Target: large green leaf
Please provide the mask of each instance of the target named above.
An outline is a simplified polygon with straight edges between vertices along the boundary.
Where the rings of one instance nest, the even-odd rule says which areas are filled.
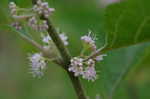
[[[140,59],[134,66],[134,68],[132,68],[132,70],[128,73],[128,77],[127,78],[124,82],[119,85],[121,85],[119,89],[118,87],[116,90],[117,92],[114,93],[114,95],[113,99],[128,99],[126,96],[128,95],[129,99],[145,99],[149,99],[150,97],[149,93],[150,89],[148,86],[150,85],[150,76],[149,78],[150,72],[150,66],[149,68],[150,63],[149,58],[150,60],[150,47],[147,47],[144,52],[144,53]],[[124,91],[122,90],[123,88],[124,90]],[[127,98],[124,98],[125,97]]]
[[[127,0],[129,1],[124,1],[119,3],[113,4],[108,7],[105,12],[105,21],[104,19],[105,25],[105,30],[107,34],[108,41],[108,45],[106,49],[104,50],[109,51],[118,48],[126,47],[137,44],[150,41],[150,35],[149,31],[150,25],[150,14],[149,9],[150,11],[150,5],[149,7],[150,1],[148,0]],[[104,62],[103,64],[97,65],[97,69],[101,71],[100,76],[98,81],[95,82],[97,83],[90,88],[88,83],[86,87],[88,89],[89,95],[94,90],[95,90],[93,94],[92,95],[99,93],[106,99],[111,99],[115,91],[118,87],[122,79],[124,79],[128,73],[138,62],[140,60],[144,54],[144,46],[134,46],[129,48],[123,49],[125,48],[118,50],[109,52],[108,56]]]
[[[108,35],[107,34],[108,41],[108,45],[106,49],[105,50],[107,51],[118,48],[126,47],[137,44],[150,41],[150,35],[149,31],[150,25],[150,14],[149,9],[150,11],[150,5],[149,7],[150,1],[148,0],[129,0],[127,1],[121,2],[110,6],[106,9],[105,20],[105,30]],[[129,48],[117,50],[118,51],[111,51],[110,53],[106,59],[102,65],[101,63],[101,68],[97,65],[98,70],[102,71],[101,72],[100,78],[96,83],[96,84],[91,87],[90,88],[88,83],[86,87],[86,88],[92,90],[92,91],[88,90],[90,94],[94,90],[96,90],[93,94],[99,93],[106,99],[111,99],[113,95],[113,94],[120,83],[122,79],[124,79],[128,73],[138,62],[142,57],[144,54],[144,46],[135,46]]]
[[[85,88],[87,91],[88,95],[90,95],[92,99],[94,98],[94,95],[99,94],[105,99],[109,99],[112,98],[113,94],[115,93],[123,79],[125,78],[130,70],[132,70],[132,69],[139,60],[141,60],[142,56],[145,55],[144,48],[145,50],[146,46],[145,44],[141,45],[138,45],[127,48],[124,48],[112,51],[109,52],[107,57],[104,58],[106,59],[102,62],[96,65],[97,71],[99,71],[99,79],[94,82],[95,83],[84,82]]]
[[[107,49],[112,49],[117,48],[124,47],[135,44],[145,42],[150,41],[150,35],[149,31],[150,25],[150,8],[149,3],[150,5],[150,0],[126,0],[123,2],[117,3],[110,6],[106,9],[105,18],[105,30],[107,34],[108,32],[108,45]]]

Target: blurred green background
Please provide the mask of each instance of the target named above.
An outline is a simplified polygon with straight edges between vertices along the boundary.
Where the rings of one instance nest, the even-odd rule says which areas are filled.
[[[40,79],[31,77],[33,76],[29,74],[29,63],[26,54],[36,52],[36,49],[26,42],[21,39],[18,34],[5,27],[7,25],[11,23],[11,20],[9,15],[8,4],[11,0],[0,0],[0,63],[0,99],[77,99],[76,95],[68,77],[65,71],[61,68],[53,63],[49,63],[44,77]],[[97,64],[97,69],[99,72],[99,79],[94,82],[94,83],[81,79],[81,81],[84,87],[86,95],[90,97],[90,99],[94,99],[97,94],[101,95],[102,99],[113,95],[113,99],[150,99],[150,66],[150,50],[149,43],[132,46],[127,48],[122,48],[114,50],[107,52],[108,56],[104,60],[103,62]],[[96,34],[98,39],[97,44],[100,48],[104,43],[104,37],[105,33],[103,27],[104,11],[105,9],[102,3],[98,0],[45,0],[49,2],[50,7],[54,7],[56,10],[51,17],[54,26],[59,28],[66,33],[69,37],[69,41],[70,43],[68,47],[73,56],[77,56],[80,51],[82,46],[78,44],[80,44],[80,36],[84,35],[90,29]],[[31,0],[13,0],[21,7],[31,7]],[[132,70],[125,71],[126,69],[130,69],[132,65]],[[123,80],[121,79],[123,75]]]

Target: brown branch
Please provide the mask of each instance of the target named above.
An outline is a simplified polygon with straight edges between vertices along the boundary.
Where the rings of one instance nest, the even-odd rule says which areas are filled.
[[[43,16],[41,16],[41,19],[47,21],[48,26],[48,30],[47,30],[49,35],[50,35],[52,39],[58,50],[59,51],[63,61],[62,63],[64,64],[62,64],[64,68],[67,72],[70,78],[76,93],[78,97],[78,99],[86,99],[86,95],[85,97],[84,92],[79,79],[78,77],[75,77],[73,73],[68,71],[68,69],[70,62],[71,57],[69,52],[68,50],[64,45],[64,44],[56,31],[51,22],[48,18],[46,18]],[[32,3],[35,4],[36,4],[36,1],[38,0],[32,0]]]

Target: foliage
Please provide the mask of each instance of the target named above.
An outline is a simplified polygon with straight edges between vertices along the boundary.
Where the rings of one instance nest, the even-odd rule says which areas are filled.
[[[49,0],[50,5],[56,8],[56,12],[51,19],[55,26],[68,33],[70,39],[70,43],[69,48],[74,56],[78,54],[82,46],[78,46],[79,40],[78,38],[85,33],[90,29],[97,34],[97,38],[100,38],[97,41],[98,46],[103,46],[106,40],[105,39],[107,36],[107,42],[108,44],[104,51],[108,55],[103,62],[97,64],[96,67],[99,72],[99,79],[93,83],[82,80],[82,83],[84,86],[85,91],[90,98],[94,99],[95,95],[99,94],[105,99],[111,98],[118,99],[130,99],[135,94],[131,94],[127,91],[134,88],[138,89],[135,92],[138,98],[139,99],[147,99],[149,96],[149,87],[148,89],[150,79],[148,77],[150,69],[149,68],[149,62],[150,54],[149,47],[150,35],[149,31],[150,25],[150,5],[149,7],[150,1],[148,0],[126,0],[119,3],[116,3],[109,6],[103,11],[100,11],[100,8],[96,6],[96,2],[89,0],[83,0],[82,2],[79,0],[74,1],[62,0]],[[14,54],[12,57],[16,57],[16,63],[12,61],[8,62],[4,62],[5,58],[2,58],[1,62],[5,65],[0,65],[3,70],[3,66],[8,66],[5,68],[6,72],[0,72],[7,77],[10,82],[13,81],[13,84],[17,83],[17,86],[10,85],[10,87],[5,90],[0,90],[0,96],[4,99],[8,99],[12,97],[20,99],[32,99],[43,98],[58,99],[62,96],[62,99],[75,99],[76,97],[69,81],[66,74],[58,67],[51,63],[44,78],[40,80],[37,79],[33,80],[33,78],[29,79],[30,75],[28,77],[27,69],[27,65],[23,59],[18,59],[22,62],[17,62],[17,59],[23,56],[25,56],[24,52],[33,48],[19,39],[13,40],[15,36],[11,32],[4,29],[0,29],[1,34],[0,35],[8,37],[1,32],[5,32],[10,36],[11,40],[7,40],[8,44],[14,53],[21,53],[21,56],[17,55],[17,58]],[[8,1],[6,0],[0,0],[0,6],[2,15],[0,18],[0,25],[7,24],[9,23],[10,19],[7,18],[8,14],[6,9]],[[22,6],[26,6],[23,4],[30,4],[30,0],[15,0],[15,2]],[[10,93],[13,92],[11,87],[16,87],[15,96]],[[10,68],[11,63],[17,69],[9,70],[7,68]],[[7,84],[0,83],[0,85],[8,86]],[[6,57],[6,59],[10,60],[13,58]],[[16,46],[19,50],[19,52],[15,50]],[[10,53],[8,49],[4,53]],[[12,43],[12,40],[15,45],[11,47]],[[24,49],[24,46],[28,46],[28,48]],[[131,83],[134,87],[130,87]],[[23,47],[18,48],[19,45]],[[5,83],[8,80],[4,80]],[[20,42],[19,44],[15,42]],[[12,75],[15,71],[16,73]],[[2,77],[0,80],[3,80]],[[24,51],[20,51],[23,49]],[[6,73],[10,71],[10,73]],[[131,93],[135,91],[131,91]],[[17,94],[21,93],[21,95]],[[21,92],[18,91],[21,90]]]

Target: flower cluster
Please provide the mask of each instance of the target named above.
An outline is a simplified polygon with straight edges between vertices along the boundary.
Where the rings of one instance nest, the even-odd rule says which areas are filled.
[[[48,18],[55,9],[49,7],[47,2],[42,2],[42,0],[37,0],[37,2],[33,7],[29,9],[25,8],[19,8],[14,2],[10,2],[9,7],[12,18],[16,21],[11,25],[14,27],[18,30],[25,29],[30,31],[29,26],[30,27],[34,30],[43,34],[47,33],[47,31],[49,27],[46,20],[41,20],[41,17]],[[85,79],[93,81],[97,79],[97,73],[95,67],[96,62],[98,61],[102,61],[104,56],[106,56],[106,54],[102,54],[93,58],[86,58],[90,55],[85,55],[85,52],[89,54],[96,52],[97,48],[96,43],[95,44],[96,37],[93,35],[92,34],[91,30],[87,35],[85,35],[80,38],[82,42],[83,46],[80,56],[74,57],[70,60],[70,64],[68,70],[69,71],[74,73],[74,76],[82,76],[83,79]],[[58,51],[51,38],[49,35],[42,35],[42,40],[44,44],[39,47],[39,50],[40,48],[42,52],[38,53],[36,53],[30,56],[29,59],[31,63],[31,71],[34,77],[39,76],[37,77],[41,77],[43,74],[43,70],[45,69],[46,65],[46,58],[44,58],[44,56],[47,57],[48,60],[53,60],[61,56],[57,53]],[[70,43],[68,43],[68,38],[65,33],[60,33],[59,36],[65,46],[66,46]],[[28,27],[25,27],[24,24],[28,26]]]
[[[13,27],[17,30],[21,30],[22,28],[21,24],[19,22],[15,22],[10,25]]]
[[[48,4],[47,2],[43,2],[40,0],[38,0],[36,4],[31,8],[21,8],[17,6],[14,2],[10,2],[9,6],[10,12],[11,15],[14,21],[16,21],[11,24],[12,28],[13,26],[17,30],[26,29],[24,30],[30,31],[29,27],[34,30],[37,32],[40,32],[41,34],[47,34],[48,25],[46,20],[41,20],[41,15],[43,18],[43,16],[47,18],[55,9],[53,8],[49,8]],[[46,59],[51,60],[52,60],[59,57],[58,53],[57,52],[56,47],[52,41],[50,36],[49,35],[45,36],[44,35],[42,36],[42,40],[44,44],[45,45],[41,45],[43,49],[43,54],[42,52],[36,53],[30,56],[29,59],[31,63],[31,65],[30,63],[32,73],[35,78],[37,76],[40,77],[43,75],[43,72],[42,72],[46,66],[46,62],[45,61]],[[68,38],[66,34],[62,33],[60,33],[59,36],[66,47],[69,43],[68,42]],[[46,57],[48,58],[44,58],[43,55]],[[27,25],[28,27],[27,27],[23,25]],[[45,55],[45,54],[49,54],[50,55]]]
[[[74,72],[74,75],[77,76],[83,75],[83,59],[82,58],[74,57],[75,58],[71,59],[71,63],[69,69],[67,70]]]
[[[86,61],[84,61],[84,59],[80,57],[75,57],[71,59],[71,63],[68,69],[70,72],[74,72],[74,76],[82,76],[83,79],[87,79],[89,82],[89,80],[93,81],[97,79],[97,76],[95,68],[95,60],[91,59],[90,59]]]
[[[27,25],[33,29],[34,30],[38,31],[42,31],[42,32],[47,30],[48,28],[47,22],[42,20],[40,20],[41,15],[44,15],[46,18],[50,16],[51,14],[55,9],[53,8],[49,8],[48,4],[47,2],[43,2],[40,0],[38,0],[36,5],[33,6],[33,8],[19,8],[14,2],[10,2],[9,7],[12,18],[16,20],[14,21],[17,21],[17,23],[22,24],[20,23],[24,21],[22,20],[26,21],[24,23],[28,22],[27,23]],[[18,21],[19,20],[21,21]]]
[[[95,67],[95,63],[98,61],[102,61],[103,60],[103,56],[107,56],[105,55],[99,55],[101,56],[98,56],[102,58],[99,60],[90,59],[86,61],[84,61],[84,58],[79,57],[75,57],[71,59],[71,63],[68,69],[69,71],[74,73],[74,76],[82,76],[83,79],[87,79],[89,81],[95,81],[97,79],[97,75]]]
[[[36,53],[32,55],[29,57],[29,59],[31,63],[30,67],[31,65],[31,72],[33,75],[33,77],[39,77],[43,76],[43,72],[42,72],[46,67],[46,63],[44,58],[41,53]]]
[[[97,73],[95,67],[96,62],[101,61],[102,61],[104,56],[106,56],[106,54],[102,54],[93,58],[87,59],[89,60],[85,59],[88,58],[84,55],[83,55],[76,57],[72,58],[70,62],[71,62],[69,67],[68,69],[69,71],[74,73],[74,76],[82,76],[83,79],[87,79],[89,82],[89,80],[94,81],[97,79]],[[96,46],[95,42],[96,38],[91,36],[91,32],[88,33],[90,34],[82,36],[81,39],[83,42],[83,44],[85,48],[84,49],[83,47],[84,51],[89,50],[91,51],[91,53],[95,52],[97,47]],[[93,50],[90,50],[91,49]]]
[[[13,18],[17,16],[17,6],[14,2],[10,2],[9,6],[10,12],[10,13]],[[14,22],[10,25],[13,27],[17,30],[21,30],[22,28],[21,24],[18,22]]]
[[[38,0],[36,5],[34,5],[33,10],[39,14],[39,15],[43,15],[47,18],[48,18],[50,14],[54,11],[56,10],[53,8],[49,8],[49,7],[47,2],[43,2],[40,0]]]
[[[95,61],[93,59],[89,59],[88,62],[87,60],[85,64],[88,66],[85,68],[85,70],[83,74],[83,78],[89,80],[93,81],[96,80],[97,77],[95,67]]]
[[[89,66],[87,68],[86,66],[83,76],[84,80],[85,79],[93,81],[97,79],[97,76],[96,71],[94,66],[90,66],[92,67]]]
[[[32,29],[39,31],[44,31],[48,29],[48,26],[46,21],[41,21],[39,24],[38,22],[36,18],[37,17],[31,17],[30,19],[29,17],[28,24],[31,28],[32,26]]]
[[[90,30],[88,34],[89,35],[85,35],[81,37],[81,40],[90,48],[94,51],[96,50],[96,44],[95,43],[96,37],[92,37],[91,32]]]

